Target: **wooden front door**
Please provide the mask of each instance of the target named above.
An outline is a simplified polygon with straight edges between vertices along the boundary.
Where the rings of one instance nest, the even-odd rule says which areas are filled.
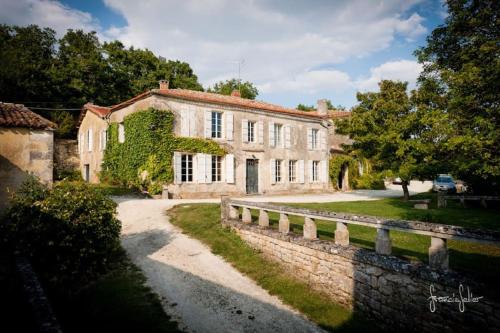
[[[258,159],[247,159],[246,162],[246,190],[247,194],[251,194],[258,193]]]

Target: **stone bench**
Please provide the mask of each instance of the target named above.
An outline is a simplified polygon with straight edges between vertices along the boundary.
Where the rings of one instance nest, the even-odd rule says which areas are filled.
[[[414,202],[414,208],[416,209],[420,209],[427,210],[429,207],[429,203],[430,205],[431,201],[430,199],[419,199],[417,200],[409,200],[410,202]]]

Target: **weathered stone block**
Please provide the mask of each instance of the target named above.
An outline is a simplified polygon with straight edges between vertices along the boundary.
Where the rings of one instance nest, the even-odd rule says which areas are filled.
[[[335,243],[344,246],[348,246],[349,244],[349,234],[346,223],[337,222],[335,234]]]
[[[289,233],[290,227],[289,219],[287,214],[280,213],[279,226],[279,232],[286,234]]]
[[[259,225],[260,227],[265,228],[269,227],[269,219],[268,212],[264,210],[260,210],[259,217]]]
[[[439,238],[435,237],[431,237],[431,245],[429,249],[429,266],[434,269],[438,269],[447,270],[449,267],[449,260],[447,247],[447,243],[446,239]]]
[[[246,224],[250,224],[252,223],[252,219],[251,212],[249,208],[243,208],[242,218],[242,222]]]
[[[377,234],[375,248],[376,252],[380,254],[386,255],[390,255],[392,251],[392,243],[389,230],[383,229],[379,228],[381,229],[377,229]]]

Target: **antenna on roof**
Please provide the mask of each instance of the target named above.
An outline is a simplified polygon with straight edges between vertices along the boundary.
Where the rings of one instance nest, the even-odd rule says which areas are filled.
[[[238,64],[238,90],[240,93],[240,97],[241,95],[241,69],[243,66],[245,62],[245,59],[240,59],[242,60],[234,61],[232,62]]]

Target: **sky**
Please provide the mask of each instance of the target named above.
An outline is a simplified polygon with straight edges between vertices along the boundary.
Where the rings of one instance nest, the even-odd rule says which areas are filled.
[[[121,40],[125,45],[150,49],[157,55],[173,60],[180,60],[189,63],[205,88],[218,81],[238,77],[238,68],[240,63],[242,80],[254,83],[260,91],[257,99],[294,108],[298,104],[315,105],[318,99],[330,99],[334,105],[341,105],[349,108],[356,104],[356,92],[378,91],[378,82],[382,79],[407,81],[412,89],[422,68],[412,53],[425,43],[426,38],[437,25],[442,24],[447,14],[442,0],[251,0],[246,1],[222,0],[89,0],[85,1],[67,0],[0,0],[0,23],[22,25],[34,24],[53,28],[60,38],[68,28],[96,31],[101,40]]]

